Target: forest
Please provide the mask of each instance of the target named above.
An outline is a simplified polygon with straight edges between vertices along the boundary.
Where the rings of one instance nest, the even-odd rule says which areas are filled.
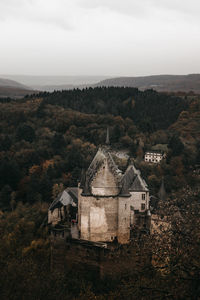
[[[200,299],[200,265],[199,261],[200,245],[200,187],[200,96],[192,94],[175,94],[159,93],[152,90],[140,91],[135,88],[102,88],[62,91],[46,92],[26,96],[16,100],[9,98],[0,99],[0,267],[1,271],[0,282],[0,299],[171,299]],[[107,126],[109,127],[111,144],[114,149],[126,149],[147,182],[152,196],[152,212],[162,217],[167,217],[171,225],[170,228],[162,228],[159,237],[152,235],[143,238],[143,250],[151,248],[155,260],[158,264],[143,267],[133,266],[133,272],[118,280],[107,280],[97,281],[86,271],[84,276],[69,270],[62,272],[50,271],[50,246],[46,221],[48,206],[65,187],[77,186],[82,170],[88,167],[99,146],[105,143]],[[151,149],[164,151],[168,156],[158,165],[144,163],[144,152]],[[159,200],[158,193],[163,178],[167,196],[167,201]],[[139,252],[141,241],[138,237],[133,247],[133,253]]]

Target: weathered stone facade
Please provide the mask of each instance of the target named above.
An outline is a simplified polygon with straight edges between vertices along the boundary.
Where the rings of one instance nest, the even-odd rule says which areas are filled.
[[[79,228],[81,235],[81,239],[93,241],[104,241],[111,242],[117,239],[119,243],[125,243],[129,241],[130,237],[130,202],[129,197],[107,196],[108,197],[86,196],[81,195],[80,199],[79,222]]]
[[[73,191],[76,188],[68,188],[66,193],[59,196],[52,204],[49,211],[49,222],[54,226],[66,217],[66,213],[69,212],[68,206],[75,202],[77,209],[77,216],[76,220],[80,239],[95,242],[117,242],[121,244],[126,244],[130,242],[131,235],[131,231],[138,227],[144,227],[148,228],[150,219],[149,202],[149,191],[145,182],[142,178],[139,170],[137,170],[133,164],[129,165],[124,175],[121,170],[116,165],[112,156],[112,151],[108,145],[99,149],[88,169],[82,176],[81,182],[76,190],[76,194],[77,200],[73,200]]]

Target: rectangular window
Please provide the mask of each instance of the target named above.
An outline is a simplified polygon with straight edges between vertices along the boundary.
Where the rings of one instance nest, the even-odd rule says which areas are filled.
[[[143,202],[141,205],[141,210],[145,210],[145,204]]]
[[[142,200],[145,200],[145,194],[142,194]]]
[[[127,207],[127,204],[125,204],[125,211]]]

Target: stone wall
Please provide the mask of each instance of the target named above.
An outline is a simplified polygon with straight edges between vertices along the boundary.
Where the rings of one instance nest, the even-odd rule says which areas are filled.
[[[128,243],[130,238],[130,197],[119,197],[118,200],[118,235],[117,233],[118,242],[122,244]]]
[[[79,228],[81,235],[81,239],[92,241],[104,241],[110,242],[117,239],[119,243],[125,243],[129,242],[130,236],[130,197],[104,197],[84,196],[80,195],[79,202]]]
[[[81,239],[93,241],[111,241],[117,236],[118,230],[118,197],[104,197],[84,196],[80,196],[79,202],[79,220],[80,222],[79,227],[81,234]]]
[[[109,196],[105,197],[95,196],[83,196],[81,187],[77,193],[79,194],[78,209],[78,229],[80,233],[80,239],[97,242],[98,241],[111,242],[117,239],[119,243],[124,244],[129,242],[130,236],[130,226],[142,224],[145,220],[140,221],[131,208],[131,205],[134,209],[144,213],[149,207],[149,192],[131,192],[131,197],[121,197]],[[55,226],[64,216],[64,207],[60,207],[48,212],[48,222]],[[145,205],[145,210],[140,209],[143,202]],[[145,199],[142,199],[142,194],[145,194]]]
[[[131,193],[130,205],[133,206],[134,210],[138,210],[139,212],[143,212],[149,209],[149,192],[132,192],[131,190],[130,194]],[[145,209],[142,209],[142,208],[141,204],[145,204]],[[142,194],[145,194],[145,198],[143,201]]]

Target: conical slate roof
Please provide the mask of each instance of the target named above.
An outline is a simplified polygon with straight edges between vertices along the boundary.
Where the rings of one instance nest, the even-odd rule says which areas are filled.
[[[122,179],[122,193],[126,193],[129,191],[138,191],[138,192],[142,191],[146,192],[148,191],[148,187],[145,181],[141,176],[141,175],[140,171],[136,169],[134,165],[132,163],[127,169]]]
[[[109,152],[109,147],[105,147],[105,146],[101,148],[100,147],[89,167],[85,175],[85,178],[82,179],[81,184],[83,188],[83,194],[91,194],[91,183],[98,171],[105,162],[107,162],[108,165],[111,172],[114,176],[116,181],[116,183],[119,187],[120,183],[122,174],[121,170],[119,170],[112,157],[112,155],[110,151]],[[84,185],[83,183],[83,179],[85,180]]]
[[[129,193],[129,189],[135,179],[137,175],[135,173],[133,168],[128,168],[125,173],[123,177],[122,178],[121,183],[122,187],[121,194],[127,194]]]
[[[147,188],[143,180],[138,174],[135,179],[129,189],[129,190],[136,191],[147,191]]]
[[[141,176],[140,170],[137,170],[133,164],[129,165],[129,166],[123,176],[121,169],[120,171],[113,159],[112,154],[109,147],[105,146],[101,148],[100,147],[89,167],[86,173],[82,176],[81,185],[83,189],[83,195],[91,195],[91,184],[95,177],[98,171],[105,163],[105,160],[108,165],[111,172],[115,179],[117,187],[119,188],[119,194],[125,196],[130,195],[129,191],[145,192],[149,191],[147,185],[145,181]]]

